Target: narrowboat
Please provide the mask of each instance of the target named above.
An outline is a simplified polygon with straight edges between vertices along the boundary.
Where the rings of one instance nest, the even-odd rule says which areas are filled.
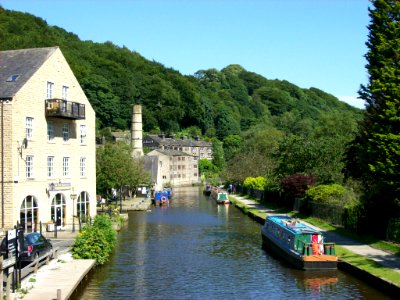
[[[211,192],[211,196],[217,203],[218,204],[229,204],[230,202],[227,192],[219,188],[213,188]]]
[[[154,197],[154,204],[157,205],[168,205],[169,203],[169,201],[168,192],[164,191],[156,191]]]
[[[321,232],[308,225],[288,216],[282,215],[267,216],[264,224],[261,229],[263,244],[264,247],[276,253],[297,269],[306,270],[328,270],[337,269],[337,257],[335,253],[335,247],[334,243],[328,243],[324,242],[324,238]]]
[[[169,200],[170,199],[171,199],[173,195],[173,193],[172,188],[165,188],[164,187],[163,192],[166,192]]]
[[[212,188],[208,183],[205,187],[205,189],[203,191],[204,195],[209,196],[211,195]]]

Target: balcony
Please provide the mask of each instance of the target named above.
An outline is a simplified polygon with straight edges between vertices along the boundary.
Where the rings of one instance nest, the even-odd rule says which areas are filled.
[[[80,120],[85,119],[85,105],[77,102],[74,102],[61,99],[46,99],[45,102],[45,117],[53,117],[67,119],[78,119]]]

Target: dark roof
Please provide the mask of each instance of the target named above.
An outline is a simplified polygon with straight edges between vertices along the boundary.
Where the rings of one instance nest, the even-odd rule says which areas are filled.
[[[50,47],[48,48],[37,48],[16,50],[0,51],[0,99],[11,99],[31,77],[58,48],[59,47]],[[16,80],[10,80],[12,76],[16,77]]]
[[[164,138],[157,135],[148,135],[144,138],[149,138],[155,141],[156,143],[167,146],[195,147],[211,147],[213,143],[209,142],[206,142],[202,140],[182,139],[176,139],[165,137]]]
[[[181,151],[175,150],[166,150],[156,149],[152,151],[156,151],[167,156],[194,156],[187,153]]]

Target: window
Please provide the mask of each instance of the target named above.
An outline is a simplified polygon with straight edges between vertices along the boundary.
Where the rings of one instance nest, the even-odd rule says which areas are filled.
[[[86,142],[86,125],[80,125],[80,142],[81,144],[85,144]]]
[[[54,176],[54,157],[52,156],[48,156],[47,159],[47,175],[50,179],[51,178]]]
[[[63,124],[62,132],[63,134],[63,141],[66,142],[69,140],[69,124],[65,124],[67,123]]]
[[[65,100],[64,99],[61,103],[61,112],[66,113],[67,113],[67,101]]]
[[[26,137],[28,140],[32,139],[33,133],[33,118],[30,117],[26,117]]]
[[[71,158],[67,157],[63,157],[63,177],[68,177],[69,175],[69,159]]]
[[[26,233],[37,231],[38,229],[38,207],[36,199],[32,196],[27,196],[23,201],[20,208],[20,219],[21,225]]]
[[[88,221],[89,213],[89,203],[90,203],[88,194],[87,193],[83,191],[84,192],[81,192],[77,200],[77,205],[76,209],[77,215],[81,223],[86,223],[87,219]]]
[[[28,178],[32,178],[33,176],[33,156],[29,155],[27,156],[26,157],[26,177]]]
[[[54,138],[54,124],[50,122],[47,125],[47,137],[48,141],[52,141]]]
[[[9,82],[14,82],[18,80],[21,75],[19,74],[16,74],[12,75],[9,77],[8,78],[6,81]]]
[[[68,100],[68,89],[69,89],[67,86],[63,86],[62,89],[62,99],[67,100]]]
[[[53,89],[54,83],[50,82],[47,82],[47,99],[52,99],[53,97]]]
[[[81,157],[80,160],[80,176],[82,177],[86,177],[86,159],[85,157]]]

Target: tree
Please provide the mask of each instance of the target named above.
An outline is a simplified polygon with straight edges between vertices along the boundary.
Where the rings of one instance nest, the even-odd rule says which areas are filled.
[[[366,101],[366,109],[363,122],[361,124],[359,134],[352,143],[347,153],[347,174],[362,179],[366,190],[365,206],[369,209],[365,210],[374,216],[374,225],[380,224],[380,234],[384,234],[389,216],[400,215],[400,135],[399,131],[400,125],[400,50],[400,2],[396,0],[373,0],[369,13],[371,20],[368,27],[369,31],[367,44],[368,50],[366,55],[367,63],[366,67],[369,75],[367,86],[362,85],[359,92],[360,97]]]
[[[131,151],[130,146],[123,142],[118,142],[116,143],[107,143],[103,148],[98,148],[96,156],[96,170],[97,192],[104,194],[108,194],[113,187],[118,189],[124,186],[128,185],[134,190],[139,183],[149,183],[149,175],[144,171],[142,162],[131,157]]]
[[[212,163],[220,170],[222,170],[223,169],[225,165],[224,152],[222,142],[215,138],[213,138],[212,141],[213,154],[213,158]]]
[[[223,143],[223,147],[226,161],[228,161],[233,158],[233,156],[241,151],[242,143],[243,143],[242,138],[238,135],[229,135],[224,138]]]

